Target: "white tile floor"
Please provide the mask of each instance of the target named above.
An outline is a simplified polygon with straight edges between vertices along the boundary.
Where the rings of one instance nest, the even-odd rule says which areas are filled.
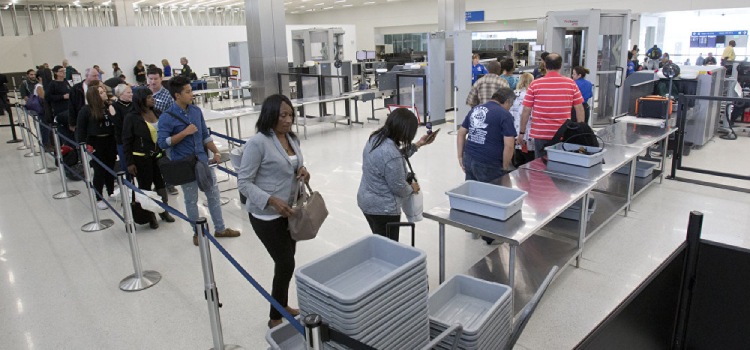
[[[162,223],[158,231],[139,226],[137,235],[145,269],[159,271],[164,277],[158,285],[144,291],[127,293],[119,290],[119,281],[133,272],[128,243],[122,222],[102,232],[84,233],[79,227],[92,219],[86,195],[58,201],[50,197],[61,190],[58,174],[36,175],[32,172],[40,167],[39,158],[24,158],[16,144],[0,143],[0,156],[5,164],[0,171],[0,349],[198,349],[212,347],[198,251],[191,243],[191,231],[186,223]],[[704,237],[749,247],[750,195],[666,180],[660,185],[655,185],[634,201],[630,216],[619,216],[587,243],[581,268],[568,267],[553,283],[518,344],[517,349],[571,349],[632,290],[684,239],[689,210],[700,210],[705,214]],[[308,128],[309,138],[301,144],[312,178],[312,186],[324,195],[331,213],[317,239],[299,244],[296,264],[301,265],[368,234],[368,227],[355,202],[360,177],[361,151],[368,134],[379,126],[375,123],[352,127],[324,125]],[[216,249],[212,249],[214,268],[222,303],[221,315],[226,343],[240,345],[247,349],[264,349],[268,308],[266,302]],[[455,158],[455,136],[445,133],[454,127],[446,123],[435,144],[423,149],[412,159],[425,195],[426,209],[447,201],[444,192],[464,180]],[[219,241],[263,286],[271,287],[272,261],[251,229],[245,212],[240,208],[233,180],[219,185],[232,201],[222,208],[228,226],[242,230],[242,237]],[[493,249],[462,231],[447,228],[448,257],[447,275],[461,273]],[[437,286],[437,223],[425,220],[417,225],[417,246],[427,252],[431,287]],[[180,195],[170,197],[171,205],[184,211]],[[252,134],[254,120],[243,122],[245,136]],[[9,128],[1,128],[0,140],[10,140]],[[361,105],[361,121],[369,114],[369,105]],[[74,189],[85,189],[79,181],[69,185]],[[291,301],[296,300],[296,285],[292,284]],[[103,217],[116,219],[112,213],[99,211]],[[213,130],[224,130],[221,122]],[[744,171],[750,167],[738,161]],[[402,243],[410,240],[404,233]]]

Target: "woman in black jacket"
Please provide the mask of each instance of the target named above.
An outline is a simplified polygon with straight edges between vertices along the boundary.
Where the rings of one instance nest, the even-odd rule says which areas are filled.
[[[86,93],[86,99],[88,105],[83,106],[77,117],[76,142],[84,142],[93,147],[94,151],[93,155],[110,169],[114,169],[117,153],[115,139],[114,119],[116,114],[114,107],[109,104],[106,90],[102,84],[89,87]],[[115,178],[109,171],[105,170],[99,162],[93,161],[91,163],[94,170],[93,184],[97,192],[97,208],[104,210],[109,209],[100,196],[105,185],[109,195],[113,195]]]
[[[138,89],[133,93],[131,113],[125,116],[123,123],[122,136],[123,145],[128,172],[137,178],[139,189],[151,190],[153,186],[162,199],[163,203],[168,204],[168,197],[163,179],[157,163],[162,154],[156,143],[159,116],[154,108],[154,102],[153,93],[148,89]],[[172,222],[176,220],[166,211],[160,214],[161,219],[168,222]],[[154,229],[159,227],[153,215],[149,226]]]
[[[137,84],[142,86],[146,84],[146,70],[141,60],[137,61],[136,65],[133,70],[136,80]]]

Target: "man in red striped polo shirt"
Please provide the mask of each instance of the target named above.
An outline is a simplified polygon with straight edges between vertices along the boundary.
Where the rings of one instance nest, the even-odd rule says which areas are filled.
[[[544,60],[548,74],[543,77],[532,82],[528,88],[523,103],[523,108],[519,133],[517,140],[517,144],[523,144],[525,132],[530,132],[530,137],[534,139],[535,153],[537,158],[546,155],[544,148],[553,144],[552,139],[554,135],[563,123],[571,117],[571,106],[575,109],[577,122],[585,122],[582,96],[575,82],[570,78],[561,76],[559,72],[562,67],[562,57],[556,53],[550,53]],[[524,130],[533,109],[533,114],[530,131]]]

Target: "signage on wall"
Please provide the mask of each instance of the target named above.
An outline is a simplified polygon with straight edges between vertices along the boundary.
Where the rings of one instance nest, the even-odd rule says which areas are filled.
[[[485,19],[485,12],[483,11],[466,11],[465,14],[465,21],[468,22],[483,22]]]
[[[692,32],[690,40],[690,48],[723,48],[728,44],[730,40],[735,40],[737,47],[746,47],[748,42],[748,30],[741,30],[739,31],[727,31],[705,32]]]

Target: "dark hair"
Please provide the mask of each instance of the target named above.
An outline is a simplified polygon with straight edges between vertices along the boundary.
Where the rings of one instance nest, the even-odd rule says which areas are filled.
[[[99,94],[99,87],[98,83],[97,85],[90,85],[86,93],[86,100],[90,109],[91,115],[98,121],[104,119],[104,110],[106,107],[106,101],[103,101]]]
[[[153,95],[152,90],[145,88],[134,89],[133,94],[132,101],[135,111],[141,114],[145,113],[147,111],[153,108],[146,106],[146,101],[147,97]]]
[[[582,66],[576,66],[571,69],[574,71],[583,78],[587,75],[586,74],[590,73],[590,71],[584,67]]]
[[[378,129],[370,135],[370,139],[375,138],[371,151],[380,146],[385,139],[390,139],[395,143],[398,148],[409,145],[415,137],[418,126],[418,121],[416,116],[409,109],[403,108],[397,108],[389,114],[385,122],[384,126]]]
[[[161,69],[157,67],[149,67],[147,71],[147,75],[157,74],[160,76],[162,76],[162,69]]]
[[[551,53],[545,51],[540,54],[540,57],[542,61]]]
[[[190,85],[190,81],[189,79],[182,76],[178,76],[171,79],[170,78],[170,83],[168,89],[169,91],[171,96],[175,99],[177,98],[175,97],[177,93],[181,93],[183,89],[186,85]]]
[[[735,40],[730,40],[728,44],[730,46],[735,47],[736,45],[736,44]]]
[[[509,58],[507,58],[500,61],[500,65],[503,72],[508,72],[512,73],[514,71],[515,65],[514,60]]]
[[[32,72],[36,72],[35,71],[34,69],[30,69],[26,71],[26,73],[27,75]]]
[[[512,101],[511,102],[515,100],[516,96],[514,91],[508,87],[500,87],[491,97],[491,99],[503,104],[508,101]]]
[[[279,94],[275,94],[267,97],[262,104],[261,111],[258,121],[256,123],[256,131],[270,137],[279,120],[282,102],[292,108],[292,123],[294,123],[295,110],[291,101],[287,96]],[[289,133],[291,137],[296,139],[296,135],[290,131]]]
[[[141,60],[138,60],[136,64],[136,66],[141,65],[143,64]]]
[[[562,68],[562,58],[559,54],[553,53],[551,53],[544,58],[545,65],[547,70],[558,70]]]
[[[502,73],[502,69],[500,64],[496,61],[491,61],[487,63],[487,67],[486,67],[489,73],[499,75]]]
[[[114,62],[113,64],[112,62],[112,66],[116,67],[114,68],[119,68],[119,67],[118,63]]]
[[[52,71],[53,73],[57,73],[60,69],[64,69],[64,67],[60,65],[57,65],[53,67]]]

